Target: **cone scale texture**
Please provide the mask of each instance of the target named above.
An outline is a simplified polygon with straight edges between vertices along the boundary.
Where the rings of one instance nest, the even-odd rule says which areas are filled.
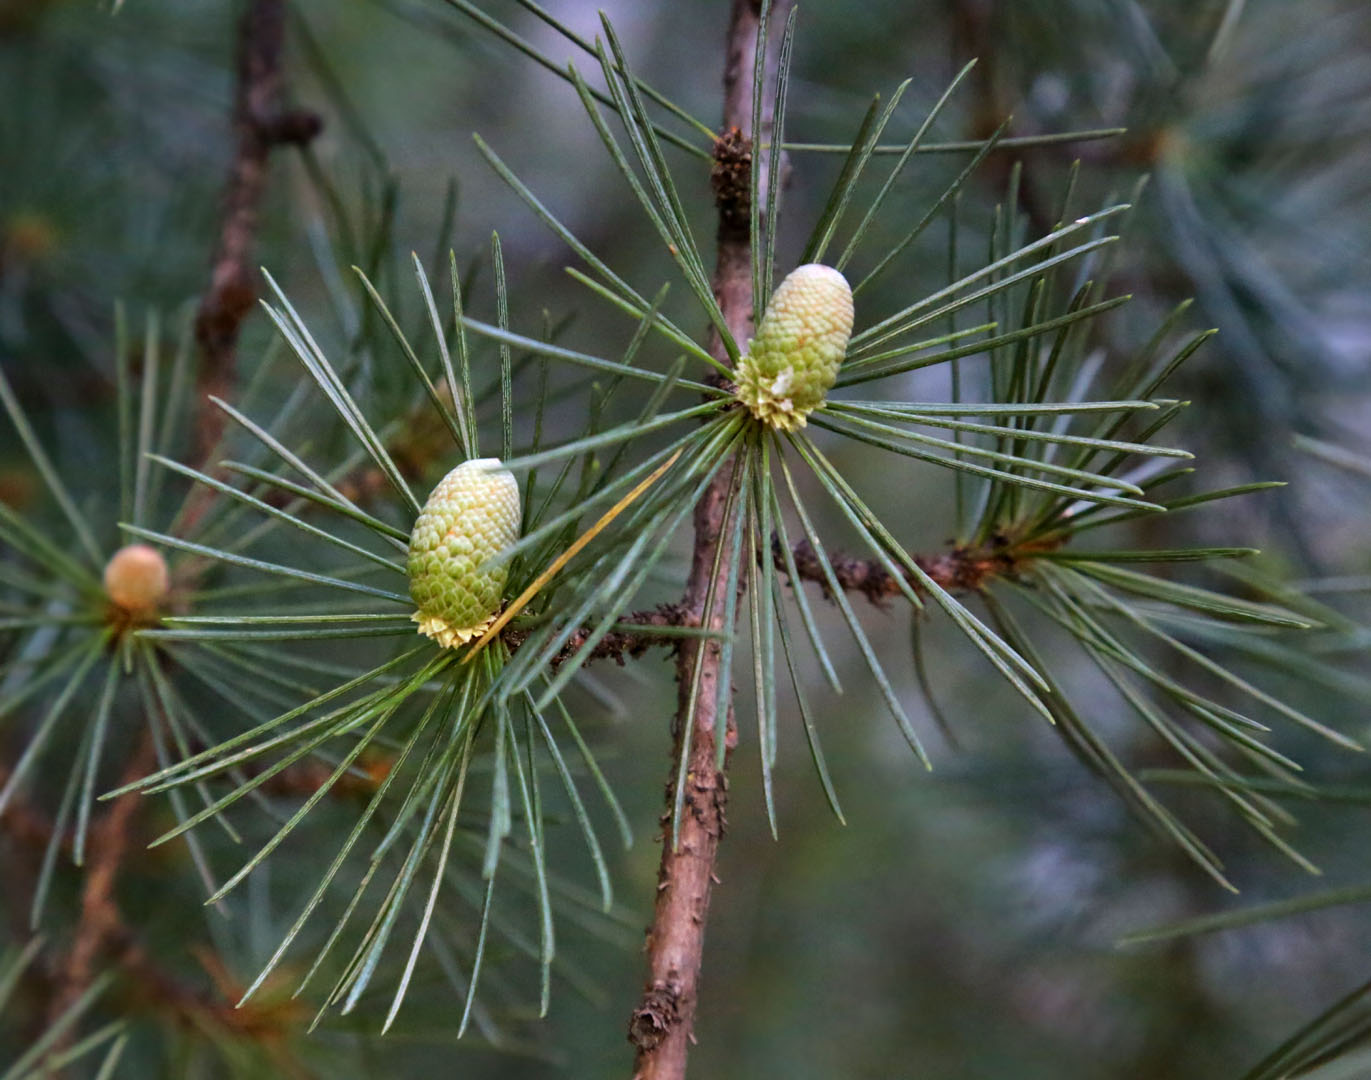
[[[757,419],[780,430],[791,431],[805,426],[808,414],[821,405],[835,381],[849,341],[853,323],[852,291],[843,275],[833,268],[811,263],[793,270],[775,290],[756,334],[739,363],[737,397]]]
[[[492,623],[501,608],[509,564],[484,565],[518,540],[521,515],[520,493],[514,477],[495,457],[464,462],[449,472],[431,493],[412,530],[407,564],[411,596],[418,608],[412,617],[421,633],[453,649],[480,635]]]

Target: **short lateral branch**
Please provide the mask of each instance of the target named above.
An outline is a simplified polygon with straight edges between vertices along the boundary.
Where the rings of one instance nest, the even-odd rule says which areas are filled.
[[[913,561],[928,579],[949,593],[958,594],[978,592],[994,579],[1015,578],[1029,565],[1037,552],[1054,550],[1060,545],[1054,541],[1022,549],[998,537],[983,545],[958,545],[935,555],[912,555]],[[889,601],[905,595],[906,588],[920,595],[927,593],[924,583],[910,571],[905,573],[904,584],[879,560],[857,558],[834,551],[827,555],[837,585],[845,592],[862,594],[876,607],[881,608]],[[791,586],[798,588],[803,581],[818,582],[830,600],[830,587],[824,565],[806,539],[793,544],[791,555],[798,578]],[[789,568],[778,538],[772,535],[772,562],[778,572],[788,576]]]
[[[679,604],[663,604],[649,610],[629,613],[618,619],[619,628],[611,630],[598,639],[584,659],[585,663],[610,659],[622,667],[629,658],[637,659],[653,647],[679,647],[683,638],[668,631],[694,625],[692,618]],[[595,626],[585,625],[573,632],[563,647],[552,659],[552,667],[557,668],[580,653],[594,634]],[[507,628],[500,637],[511,651],[518,651],[528,638],[528,630]]]
[[[677,656],[678,708],[673,727],[674,754],[663,826],[663,845],[653,923],[647,937],[648,978],[642,996],[630,1019],[629,1040],[635,1047],[635,1080],[683,1080],[698,1000],[698,986],[716,854],[725,828],[726,773],[716,768],[716,740],[720,728],[731,735],[731,715],[717,716],[717,689],[721,660],[718,641],[686,638]],[[749,0],[734,0],[724,74],[723,135],[716,144],[714,185],[720,213],[714,290],[730,332],[741,343],[750,338],[753,318],[748,214],[739,212],[738,190],[749,191],[750,168],[762,168],[761,156],[751,148],[766,138],[774,113],[774,100],[764,100],[762,140],[751,138],[753,70],[760,26],[758,6]],[[715,564],[727,527],[726,514],[735,471],[725,464],[694,510],[694,553],[682,607],[693,624],[724,629],[725,590],[718,590],[711,609],[707,610],[710,584],[716,573],[725,580],[731,568]],[[691,732],[684,804],[677,846],[672,847],[670,822],[675,796],[675,765],[687,727]],[[774,87],[779,36],[790,7],[790,0],[776,0],[771,6],[766,87]],[[700,650],[700,686],[690,718],[691,689]],[[722,362],[727,360],[717,340],[713,352]]]

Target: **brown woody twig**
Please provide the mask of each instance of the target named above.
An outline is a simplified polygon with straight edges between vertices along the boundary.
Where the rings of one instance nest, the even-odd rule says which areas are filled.
[[[611,659],[621,666],[630,658],[637,658],[654,646],[677,646],[683,640],[675,634],[653,632],[658,629],[676,628],[693,625],[683,607],[677,604],[663,604],[652,609],[623,615],[617,621],[619,626],[634,629],[612,629],[592,646],[586,662]],[[551,662],[555,669],[583,649],[594,631],[594,627],[586,626],[575,631]],[[501,639],[515,652],[528,637],[528,630],[512,629],[504,632]]]
[[[1043,544],[1033,548],[1017,547],[1001,539],[994,539],[985,546],[958,545],[945,552],[930,556],[914,555],[912,560],[935,584],[952,593],[978,592],[993,578],[1013,577],[1019,573],[1035,551],[1051,548],[1055,544]],[[877,560],[855,558],[831,551],[828,555],[835,580],[844,591],[860,593],[878,607],[905,592],[897,578]],[[792,556],[799,579],[820,583],[827,597],[831,591],[821,562],[806,539],[793,545]],[[777,537],[773,536],[773,564],[782,574],[788,571]],[[915,594],[925,594],[925,585],[910,572],[904,579]]]
[[[726,773],[716,766],[716,738],[735,738],[730,715],[717,715],[721,654],[717,640],[686,639],[677,652],[678,706],[674,724],[674,762],[684,750],[688,758],[684,810],[675,844],[670,824],[676,793],[674,763],[666,794],[666,814],[654,918],[647,936],[648,975],[643,993],[630,1018],[629,1039],[635,1049],[635,1077],[641,1080],[683,1080],[698,997],[697,990],[717,850],[725,828]],[[714,182],[719,221],[714,291],[730,333],[739,341],[749,338],[753,317],[748,219],[751,171],[767,176],[756,146],[765,140],[774,115],[774,99],[762,102],[763,132],[751,132],[753,72],[759,33],[759,6],[751,0],[734,0],[728,37],[724,83],[723,135],[716,144]],[[724,466],[694,509],[694,549],[681,611],[691,624],[724,631],[726,598],[719,589],[711,599],[711,584],[732,576],[719,548],[727,527],[736,470]],[[788,0],[776,0],[770,7],[770,28],[777,40],[791,6]],[[765,86],[774,86],[777,49],[770,43]],[[714,341],[714,355],[725,362],[720,342]]]
[[[135,816],[141,801],[140,793],[130,792],[115,799],[101,818],[90,827],[89,847],[93,857],[86,870],[81,899],[81,912],[72,943],[58,977],[58,985],[50,1003],[49,1022],[55,1022],[87,988],[96,974],[96,966],[114,940],[121,936],[123,925],[114,891],[123,860],[133,838]],[[145,728],[140,745],[125,766],[120,784],[130,783],[149,772],[155,762],[155,751],[151,731]]]
[[[210,285],[202,299],[195,320],[195,338],[201,354],[197,388],[200,411],[196,437],[201,461],[208,458],[224,432],[225,416],[208,401],[209,395],[224,397],[233,385],[236,369],[236,348],[242,324],[257,298],[257,276],[252,263],[271,150],[280,145],[305,145],[319,133],[323,124],[318,114],[305,110],[283,108],[281,60],[286,21],[284,0],[251,0],[239,24],[236,92],[233,119],[236,147],[223,200],[221,226],[212,263]]]

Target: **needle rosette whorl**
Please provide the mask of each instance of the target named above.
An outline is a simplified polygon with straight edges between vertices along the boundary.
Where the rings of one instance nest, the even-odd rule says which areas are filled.
[[[853,300],[849,284],[839,271],[821,264],[807,264],[794,269],[775,290],[755,337],[739,362],[737,397],[759,421],[788,432],[805,426],[808,414],[821,405],[834,382],[846,352],[853,325]]]
[[[418,608],[412,617],[420,632],[453,649],[475,638],[491,625],[501,608],[508,572],[508,563],[487,564],[518,540],[522,503],[514,476],[495,458],[468,460],[450,471],[434,489],[413,526],[407,564],[411,596]]]

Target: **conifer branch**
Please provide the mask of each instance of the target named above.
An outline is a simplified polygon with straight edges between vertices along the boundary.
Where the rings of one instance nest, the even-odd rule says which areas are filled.
[[[954,594],[977,591],[993,579],[1013,576],[1022,570],[1033,554],[992,538],[987,545],[959,545],[933,556],[913,555],[913,560],[936,585]],[[905,593],[896,577],[877,560],[852,557],[836,551],[827,553],[837,582],[844,591],[860,593],[877,607]],[[801,540],[792,545],[792,557],[800,580],[821,583],[827,596],[829,588],[821,563],[807,540]],[[778,572],[787,574],[787,561],[777,546],[779,539],[773,536],[772,562]],[[908,572],[905,577],[908,587],[921,594],[927,591],[921,581]]]
[[[81,894],[81,913],[70,948],[61,969],[49,1009],[50,1024],[56,1022],[90,985],[112,941],[120,935],[123,923],[114,893],[123,860],[133,838],[134,821],[142,800],[138,792],[129,792],[110,803],[103,817],[91,828],[91,850],[96,854],[86,872]],[[145,728],[139,746],[125,767],[120,783],[129,783],[150,771],[155,763],[155,749],[150,730]]]
[[[662,851],[653,924],[647,933],[648,977],[642,996],[630,1019],[629,1040],[635,1047],[635,1080],[681,1080],[684,1076],[698,1000],[698,986],[716,854],[725,828],[726,772],[719,768],[716,741],[722,728],[729,743],[736,739],[731,715],[717,715],[722,649],[717,640],[686,640],[677,657],[678,709],[674,724],[673,764],[687,752],[685,807],[675,844],[670,825],[676,798],[676,766],[667,787]],[[747,342],[753,322],[753,279],[747,209],[751,196],[751,169],[768,176],[755,146],[768,140],[776,102],[762,101],[762,133],[752,132],[754,67],[760,29],[760,3],[734,0],[725,60],[723,134],[716,145],[714,184],[719,221],[714,293],[734,340]],[[728,507],[741,512],[731,495],[738,473],[725,465],[695,507],[693,556],[682,608],[696,625],[724,629],[725,589],[711,589],[715,581],[729,577],[723,539],[729,530]],[[770,4],[766,71],[761,82],[774,95],[777,46],[790,6],[788,0]],[[728,357],[716,334],[711,350],[722,363]],[[741,153],[744,136],[752,142],[752,153]]]
[[[220,230],[212,262],[210,286],[203,297],[195,318],[195,337],[201,355],[197,387],[200,405],[196,435],[200,460],[206,459],[224,432],[225,416],[209,402],[210,396],[230,398],[235,375],[237,343],[242,324],[257,298],[257,277],[253,257],[271,150],[280,145],[303,145],[315,137],[323,127],[320,117],[311,111],[283,108],[281,58],[284,40],[286,11],[284,0],[251,0],[240,20],[238,35],[237,74],[233,122],[236,146],[223,199]]]
[[[678,604],[662,604],[652,609],[624,614],[617,621],[617,625],[593,645],[586,662],[609,659],[622,666],[628,659],[640,657],[651,647],[680,645],[682,636],[661,631],[694,625],[684,607]],[[591,624],[575,631],[551,662],[555,669],[579,652],[590,639],[595,629]],[[502,633],[502,639],[511,652],[518,650],[527,638],[527,630],[512,628]]]

